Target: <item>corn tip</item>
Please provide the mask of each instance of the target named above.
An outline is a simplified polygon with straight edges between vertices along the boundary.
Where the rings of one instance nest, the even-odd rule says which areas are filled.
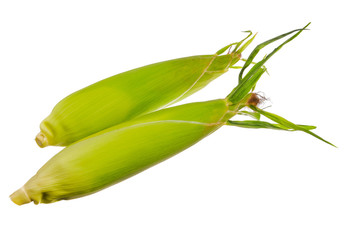
[[[43,132],[39,132],[36,137],[35,140],[38,146],[42,148],[43,148],[49,145],[48,140],[44,133]]]
[[[10,196],[11,201],[18,205],[21,205],[29,203],[32,201],[28,195],[23,187],[19,189],[12,194]]]

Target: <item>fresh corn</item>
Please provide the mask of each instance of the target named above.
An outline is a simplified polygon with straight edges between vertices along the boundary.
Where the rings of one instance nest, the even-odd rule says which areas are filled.
[[[246,38],[239,42],[227,45],[214,54],[188,57],[166,61],[145,66],[116,75],[98,82],[80,90],[66,97],[55,106],[50,115],[41,122],[40,131],[35,140],[41,148],[49,145],[66,146],[87,136],[109,127],[164,107],[183,99],[201,89],[213,80],[221,75],[240,60],[242,51],[251,43],[253,37],[246,41],[251,35],[251,31]],[[227,50],[228,54],[222,54]]]
[[[36,204],[41,203],[50,203],[66,199],[72,199],[91,194],[128,178],[186,149],[218,129],[224,125],[231,125],[243,127],[281,129],[279,130],[299,130],[307,132],[324,141],[326,141],[309,131],[315,127],[294,124],[276,115],[258,109],[254,103],[257,95],[251,92],[259,78],[267,70],[262,66],[271,56],[285,44],[300,34],[306,27],[279,36],[259,45],[250,56],[244,66],[248,66],[259,50],[266,45],[290,34],[296,31],[294,35],[282,44],[261,61],[254,65],[243,78],[240,72],[239,84],[226,98],[204,102],[186,104],[157,111],[112,127],[85,138],[65,148],[51,159],[21,188],[11,195],[12,202],[21,205],[32,201]],[[250,107],[257,113],[267,116],[278,124],[272,124],[261,121],[247,121],[239,122],[229,120],[236,114],[244,114],[249,112],[239,110],[246,106]]]

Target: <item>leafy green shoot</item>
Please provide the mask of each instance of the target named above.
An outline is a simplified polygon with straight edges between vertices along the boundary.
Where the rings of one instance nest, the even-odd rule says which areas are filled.
[[[227,97],[229,101],[235,104],[240,102],[256,84],[258,78],[253,75],[259,75],[259,71],[262,72],[263,66],[267,60],[268,60],[278,51],[286,44],[291,41],[295,38],[304,30],[305,30],[310,23],[308,23],[304,28],[291,31],[266,41],[260,44],[253,50],[249,56],[240,72],[239,77],[239,83]],[[293,33],[296,32],[293,36],[289,38],[277,47],[269,54],[264,58],[253,66],[247,73],[243,78],[243,74],[245,70],[253,61],[258,52],[267,45]]]
[[[241,111],[239,113],[240,115],[244,115],[252,117],[258,120],[253,120],[235,121],[229,120],[226,125],[241,127],[245,128],[260,129],[271,129],[275,130],[296,131],[302,131],[309,134],[326,143],[332,146],[336,147],[335,145],[324,139],[310,131],[316,128],[315,126],[307,125],[295,124],[284,118],[273,113],[268,112],[258,108],[254,106],[248,106],[255,112]],[[275,123],[266,122],[264,121],[260,121],[260,116],[256,114],[260,114],[275,122]]]
[[[256,94],[252,93],[255,87],[257,82],[264,72],[268,72],[263,64],[268,60],[286,44],[298,36],[301,32],[307,28],[310,23],[308,23],[304,28],[291,31],[266,41],[260,44],[252,51],[242,67],[233,67],[236,68],[240,68],[241,70],[239,74],[239,83],[227,97],[226,99],[228,100],[236,106],[238,110],[245,106],[249,107],[254,112],[244,111],[238,111],[238,114],[248,116],[253,118],[256,120],[236,121],[228,120],[227,125],[249,128],[253,128],[257,129],[261,128],[290,131],[302,131],[313,136],[322,141],[335,147],[335,145],[322,138],[311,131],[317,127],[314,126],[295,124],[284,118],[272,113],[266,111],[257,107],[259,103],[255,97],[255,102],[250,102],[251,97]],[[256,63],[252,62],[260,50],[269,44],[293,33],[296,33],[290,37],[277,47],[260,61]],[[260,115],[261,115],[271,120],[276,123],[260,121]],[[255,65],[243,76],[245,70],[251,64]]]
[[[271,127],[268,125],[270,129],[275,129],[274,126],[276,127],[283,128],[280,130],[300,131],[302,131],[313,136],[322,141],[335,147],[337,147],[335,145],[326,140],[322,138],[316,134],[310,131],[316,128],[315,126],[301,125],[295,124],[284,118],[280,116],[273,113],[268,112],[255,106],[250,105],[249,107],[255,112],[256,112],[277,123],[276,125],[271,124]],[[264,123],[263,125],[259,124],[264,127],[261,128],[266,128]]]
[[[253,69],[249,70],[254,72],[263,65],[266,61],[286,44],[291,41],[295,38],[304,30],[305,30],[310,23],[308,23],[305,27],[301,29],[297,29],[281,35],[266,41],[260,44],[254,49],[245,63],[244,66],[239,75],[239,82],[241,79],[245,69],[250,65],[255,57],[261,49],[274,42],[278,40],[295,32],[298,32],[285,41],[280,45],[276,48],[261,61],[258,64],[257,68],[253,67]]]
[[[295,131],[295,129],[289,128],[286,127],[280,124],[276,124],[263,121],[246,120],[242,121],[235,121],[229,120],[227,123],[227,125],[240,127],[246,128],[259,129],[267,129],[280,130],[291,131]],[[317,128],[315,126],[301,125],[296,125],[305,129],[310,130]]]

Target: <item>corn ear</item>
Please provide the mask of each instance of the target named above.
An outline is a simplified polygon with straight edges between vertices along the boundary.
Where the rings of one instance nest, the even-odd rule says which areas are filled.
[[[66,146],[87,136],[112,126],[164,107],[172,104],[185,98],[199,90],[224,73],[241,58],[241,52],[245,48],[239,48],[240,44],[252,34],[250,33],[247,37],[240,42],[231,44],[219,50],[216,54],[187,57],[153,64],[125,72],[111,77],[98,82],[80,90],[66,97],[55,106],[50,115],[41,122],[40,127],[41,131],[37,136],[35,140],[40,147],[44,147],[49,145]],[[233,51],[226,54],[220,55],[234,45],[236,45]],[[252,38],[246,42],[246,46],[254,39]]]
[[[11,196],[12,202],[21,205],[32,201],[36,204],[41,203],[51,203],[59,200],[76,198],[93,193],[116,183],[134,175],[166,159],[191,146],[224,124],[224,122],[219,121],[227,112],[227,106],[225,100],[217,100],[203,103],[194,103],[161,110],[122,124],[110,128],[79,141],[65,148],[51,159],[20,189]]]
[[[175,155],[198,142],[224,125],[235,125],[245,127],[281,129],[294,129],[293,125],[286,120],[269,115],[279,124],[267,124],[263,122],[251,122],[241,123],[229,120],[244,107],[252,107],[247,103],[254,93],[248,93],[240,99],[236,96],[242,96],[244,89],[252,89],[260,77],[265,71],[263,67],[257,69],[255,73],[251,71],[256,65],[245,75],[246,83],[243,88],[237,88],[227,98],[197,103],[192,103],[164,109],[148,114],[112,127],[87,137],[65,148],[46,163],[25,185],[10,196],[14,203],[21,205],[32,201],[36,204],[41,203],[52,203],[60,200],[77,198],[88,195],[115,184]],[[294,125],[310,131],[313,126]],[[239,85],[244,84],[241,80]],[[259,111],[263,115],[267,114]]]

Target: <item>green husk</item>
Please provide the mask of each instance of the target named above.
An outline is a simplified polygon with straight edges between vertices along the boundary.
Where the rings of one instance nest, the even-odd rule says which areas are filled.
[[[166,61],[149,65],[122,73],[103,80],[82,89],[66,97],[55,106],[50,115],[41,122],[40,127],[41,131],[36,138],[37,143],[41,148],[49,145],[60,146],[66,146],[83,138],[107,128],[170,105],[187,97],[203,88],[212,81],[223,74],[241,58],[241,53],[253,39],[246,40],[251,36],[250,32],[242,41],[231,44],[219,50],[216,54],[195,56]],[[226,50],[230,50],[228,54],[223,54]],[[235,44],[236,48],[230,51]]]

